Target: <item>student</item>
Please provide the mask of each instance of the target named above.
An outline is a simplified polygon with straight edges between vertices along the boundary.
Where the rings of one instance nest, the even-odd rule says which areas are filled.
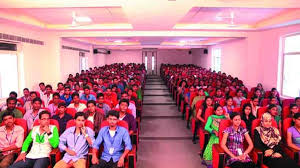
[[[2,168],[6,168],[13,163],[14,159],[14,155],[13,151],[18,149],[22,147],[23,142],[24,138],[24,129],[20,126],[14,124],[15,120],[14,113],[7,111],[5,112],[4,112],[1,118],[3,121],[4,125],[0,127],[0,152],[1,150],[0,157],[0,167]]]
[[[241,101],[247,98],[243,97],[243,93],[241,89],[237,89],[236,94],[236,95],[233,99],[236,103],[237,105],[235,106],[240,107],[241,105]]]
[[[224,99],[224,96],[221,89],[219,88],[216,89],[216,94],[214,96],[214,102],[216,103],[220,103],[221,100]]]
[[[280,168],[284,167],[291,168],[299,168],[299,167],[296,162],[284,154],[280,145],[281,138],[280,133],[278,129],[272,126],[272,117],[269,113],[265,113],[262,115],[260,127],[259,126],[255,128],[254,137],[254,146],[263,152],[263,164],[271,168]]]
[[[263,95],[261,90],[258,88],[256,88],[254,92],[254,96],[256,96],[259,100],[259,105],[261,105],[264,98],[264,95]]]
[[[53,93],[52,86],[50,85],[46,85],[46,87],[44,88],[46,88],[43,96],[41,96],[41,98],[44,102],[46,108],[47,107],[49,106],[49,102],[53,99]]]
[[[9,97],[14,98],[17,100],[17,95],[17,93],[13,91],[9,93]],[[0,106],[0,112],[2,110],[3,111],[7,109],[7,102],[6,102],[1,105]],[[16,104],[16,106],[21,107],[22,105],[17,101]]]
[[[297,105],[295,104],[290,104],[289,108],[290,112],[289,116],[287,117],[292,118],[293,118],[296,113],[299,113],[299,109]]]
[[[256,119],[256,118],[252,113],[252,108],[251,104],[247,103],[248,104],[244,104],[242,111],[242,117],[241,117],[244,122],[246,123],[246,127],[249,132],[250,136],[251,135],[252,121]]]
[[[61,97],[64,93],[64,86],[62,82],[60,82],[57,84],[57,88],[56,92],[60,94]]]
[[[296,97],[295,100],[295,105],[296,103],[299,109],[300,107],[300,97]]]
[[[230,96],[226,98],[226,104],[223,108],[226,113],[227,114],[231,115],[232,112],[233,114],[233,109],[235,108],[233,104],[233,98]]]
[[[105,119],[104,112],[101,110],[96,108],[96,102],[94,100],[90,100],[87,102],[88,110],[86,111],[87,119],[87,120],[91,121],[94,125],[94,130],[97,134],[99,132],[102,121]]]
[[[142,101],[142,92],[140,88],[139,88],[137,84],[136,84],[132,85],[132,87],[133,91],[137,94],[138,98],[138,100]]]
[[[265,96],[265,92],[263,87],[261,83],[258,83],[256,88],[260,91],[260,96],[258,96],[258,97],[262,96],[260,97],[263,97]],[[257,91],[256,89],[255,92]]]
[[[211,161],[212,159],[212,148],[213,144],[218,144],[219,142],[218,134],[219,126],[220,122],[226,117],[223,114],[223,109],[221,105],[217,104],[215,104],[214,107],[214,114],[208,117],[207,122],[204,129],[210,133],[210,136],[209,141],[204,151],[203,157],[205,161]]]
[[[271,94],[270,94],[269,98],[274,97],[276,98],[278,104],[281,105],[281,101],[279,95],[279,94],[276,88],[272,88],[271,90]]]
[[[71,88],[68,86],[64,88],[64,92],[63,95],[61,95],[60,99],[65,101],[65,102],[67,106],[71,103],[72,99],[71,94],[70,96],[71,92]]]
[[[60,135],[64,132],[66,128],[67,122],[73,118],[70,114],[66,113],[66,103],[62,102],[60,104],[59,102],[58,109],[58,113],[56,115],[52,116],[52,119],[54,119],[58,121],[59,125],[59,133]]]
[[[34,121],[39,118],[38,117],[40,112],[44,110],[41,109],[42,100],[41,99],[37,97],[38,98],[33,99],[33,106],[32,110],[30,110],[26,111],[26,112],[23,118],[24,119],[27,121],[27,126],[29,130],[31,130],[33,126]]]
[[[112,110],[108,112],[107,119],[109,126],[104,127],[100,130],[96,140],[95,141],[93,145],[93,149],[92,162],[93,165],[92,168],[112,168],[123,167],[124,165],[124,161],[125,157],[129,152],[132,148],[132,147],[129,134],[126,128],[121,127],[116,125],[119,119],[119,113],[116,111]],[[100,160],[98,159],[96,154],[100,147],[100,146],[103,142],[104,149]],[[112,140],[115,143],[111,143]]]
[[[80,103],[80,101],[79,94],[76,92],[75,91],[72,95],[73,103],[72,103],[67,107],[69,108],[73,108],[77,111],[75,112],[81,112],[88,107],[83,103]]]
[[[129,104],[128,109],[130,109],[132,113],[132,114],[134,117],[135,119],[136,117],[136,108],[135,104],[131,103],[129,100],[128,93],[127,92],[123,92],[121,95],[121,99],[125,99],[129,101]],[[119,104],[116,104],[118,105],[114,108],[119,108]]]
[[[252,113],[254,117],[257,117],[257,113],[259,108],[260,108],[259,103],[259,98],[257,96],[253,96],[250,101],[251,106],[252,110]]]
[[[277,106],[277,110],[279,117],[281,115],[282,109],[280,105],[278,105],[278,101],[277,101],[276,97],[271,97],[273,96],[269,97],[269,105],[271,105],[272,104]]]
[[[109,110],[110,111],[111,110],[110,106],[105,103],[104,102],[104,94],[102,93],[98,93],[97,96],[97,107],[103,110],[105,115],[106,116]]]
[[[227,155],[226,160],[226,166],[230,167],[231,168],[255,168],[255,165],[251,159],[248,154],[250,153],[253,148],[253,144],[248,130],[240,125],[241,123],[241,117],[239,113],[233,113],[229,116],[232,122],[232,126],[229,127],[224,130],[223,138],[221,140],[220,145]],[[244,143],[245,139],[247,141],[248,145],[247,149],[245,151],[244,148]],[[250,115],[251,114],[251,110],[249,110]]]
[[[92,100],[96,101],[96,99],[94,95],[90,94],[90,88],[87,86],[86,86],[82,89],[84,90],[84,94],[79,98],[82,100],[83,100],[87,101]]]
[[[30,92],[28,88],[24,88],[23,91],[24,96],[21,97],[22,101],[23,99],[24,104],[24,106],[26,102],[29,101],[30,101]]]
[[[60,97],[59,93],[54,93],[52,97],[54,98],[52,98],[52,102],[48,107],[49,111],[50,109],[51,116],[55,115],[56,111],[61,100],[60,101]]]
[[[129,101],[126,99],[121,99],[119,103],[120,110],[119,119],[120,120],[126,121],[128,123],[129,129],[129,133],[130,135],[135,132],[136,132],[136,121],[132,114],[127,113],[128,108],[129,104]]]
[[[91,128],[87,127],[84,126],[84,125],[86,118],[85,114],[82,112],[78,112],[75,116],[75,126],[73,126],[65,130],[63,134],[60,137],[59,147],[60,151],[65,151],[64,157],[58,162],[55,164],[54,168],[67,168],[71,167],[78,168],[85,168],[86,166],[87,155],[89,150],[89,147],[92,147],[93,144],[95,139],[94,138],[94,132]]]
[[[38,126],[33,127],[29,134],[25,140],[21,150],[22,151],[20,155],[18,157],[15,162],[10,168],[48,168],[49,164],[50,164],[49,155],[52,149],[53,148],[57,148],[59,143],[59,135],[56,126],[52,125],[50,125],[50,112],[46,111],[42,111],[39,115],[39,121],[40,125]],[[26,153],[32,143],[32,146],[28,154],[26,154]]]
[[[17,99],[13,97],[10,97],[6,99],[6,102],[7,106],[6,110],[1,111],[0,114],[0,124],[2,121],[2,116],[5,112],[9,112],[13,113],[16,118],[23,118],[23,116],[22,112],[17,109],[16,110]]]
[[[295,113],[294,117],[293,115],[293,120],[294,126],[291,126],[289,129],[288,127],[287,134],[287,145],[293,149],[298,150],[296,151],[300,151],[300,113]]]
[[[44,95],[46,91],[45,83],[44,82],[40,82],[39,84],[39,88],[40,98],[44,97]]]
[[[30,94],[30,101],[27,101],[24,105],[25,110],[28,111],[32,109],[32,103],[33,105],[32,100],[34,100],[36,97],[37,99],[37,93],[35,91],[31,91]]]
[[[278,112],[277,105],[271,104],[270,106],[269,104],[267,111],[268,109],[268,111],[271,115],[272,117],[276,122],[278,126],[278,128],[281,134],[281,126],[282,128],[281,122],[281,118],[278,114]]]

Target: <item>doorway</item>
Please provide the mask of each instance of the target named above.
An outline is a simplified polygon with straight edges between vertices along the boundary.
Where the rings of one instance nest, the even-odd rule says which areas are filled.
[[[146,50],[142,51],[142,60],[145,65],[145,68],[147,72],[147,75],[157,75],[157,51],[149,51]]]

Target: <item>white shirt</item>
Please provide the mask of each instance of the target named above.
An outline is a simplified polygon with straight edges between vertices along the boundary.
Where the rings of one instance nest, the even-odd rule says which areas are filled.
[[[116,130],[111,130],[109,129],[110,136],[113,137],[114,137]]]
[[[81,103],[78,104],[80,105],[76,108],[74,105],[74,103],[71,103],[68,107],[68,108],[72,108],[76,109],[76,112],[83,112],[83,110],[87,108],[85,104]]]

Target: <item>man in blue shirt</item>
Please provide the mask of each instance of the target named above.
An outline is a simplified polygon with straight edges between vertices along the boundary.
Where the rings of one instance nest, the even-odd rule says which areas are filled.
[[[67,106],[71,103],[72,99],[71,94],[71,89],[68,85],[66,88],[65,86],[64,93],[60,98],[62,100],[64,100]]]
[[[79,98],[82,100],[83,100],[87,101],[92,100],[96,101],[96,99],[94,95],[90,94],[90,88],[87,86],[86,86],[82,89],[84,89],[84,94]]]
[[[117,127],[117,123],[119,120],[119,113],[116,111],[112,110],[108,112],[107,119],[109,126],[103,127],[99,132],[98,136],[93,145],[93,148],[92,163],[93,164],[92,168],[112,168],[123,167],[124,165],[124,161],[125,157],[129,152],[132,148],[132,147],[129,134],[126,128],[118,126]],[[103,143],[104,149],[101,157],[99,162],[99,160],[96,154],[99,149],[99,148],[102,143]]]

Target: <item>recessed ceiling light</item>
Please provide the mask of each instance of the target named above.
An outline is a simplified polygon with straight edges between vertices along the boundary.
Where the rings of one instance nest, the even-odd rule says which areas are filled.
[[[113,42],[118,43],[122,43],[122,40],[116,40]]]
[[[92,22],[92,19],[90,17],[84,16],[79,16],[81,17],[78,16],[75,18],[76,22]]]
[[[185,43],[187,41],[183,40],[178,41],[181,43]]]

